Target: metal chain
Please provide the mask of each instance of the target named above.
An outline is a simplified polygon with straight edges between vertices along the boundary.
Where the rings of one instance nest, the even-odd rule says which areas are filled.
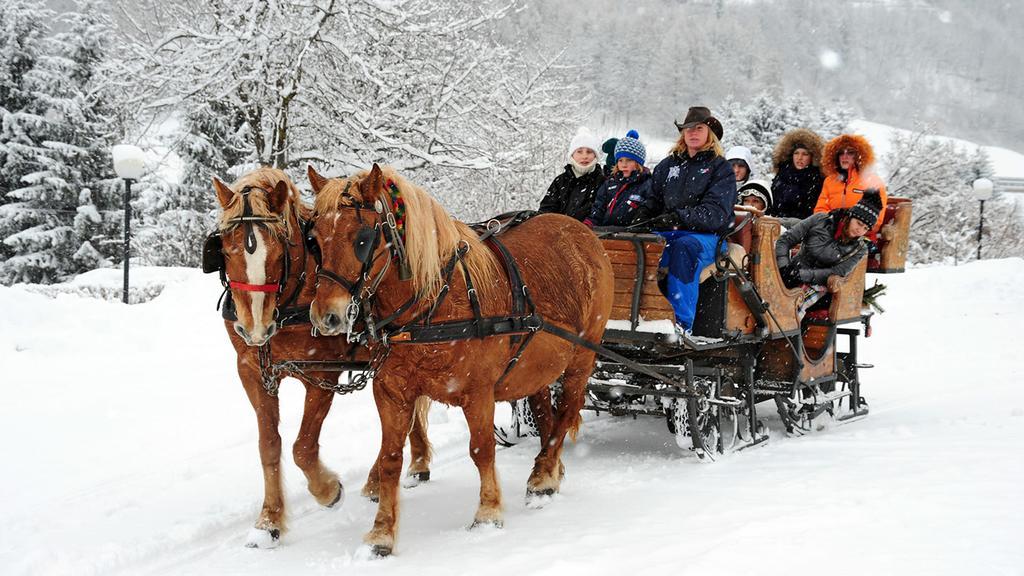
[[[338,380],[333,382],[324,378],[313,377],[302,367],[306,365],[312,365],[323,368],[324,364],[289,360],[264,365],[263,347],[260,348],[261,370],[264,388],[268,395],[275,397],[278,395],[281,380],[287,376],[291,376],[340,395],[348,394],[362,390],[368,385],[390,352],[390,348],[380,345],[375,351],[373,357],[366,370],[361,371],[353,370],[348,371],[349,376],[348,383],[341,383],[339,374]]]

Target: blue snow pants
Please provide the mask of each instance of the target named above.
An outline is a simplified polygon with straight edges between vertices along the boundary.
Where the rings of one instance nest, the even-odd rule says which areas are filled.
[[[666,246],[661,256],[660,267],[668,267],[667,287],[668,299],[674,310],[677,323],[688,330],[692,328],[699,291],[699,272],[709,264],[713,263],[715,258],[714,252],[718,239],[716,234],[685,231],[659,231],[656,233],[666,239]]]

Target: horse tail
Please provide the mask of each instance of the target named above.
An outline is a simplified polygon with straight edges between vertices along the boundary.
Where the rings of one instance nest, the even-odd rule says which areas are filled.
[[[576,442],[580,427],[582,423],[582,419],[581,415],[578,411],[574,417],[567,431],[569,437],[574,444]]]
[[[410,433],[414,438],[410,438],[410,442],[418,442],[422,449],[423,453],[418,456],[424,459],[423,465],[429,466],[433,452],[432,446],[429,440],[427,432],[428,428],[428,416],[432,401],[428,396],[419,396],[415,401]]]

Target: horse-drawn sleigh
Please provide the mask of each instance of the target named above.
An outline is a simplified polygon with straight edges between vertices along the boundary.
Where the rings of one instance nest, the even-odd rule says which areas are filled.
[[[301,202],[296,188],[281,171],[263,169],[228,186],[214,181],[223,212],[218,229],[204,247],[204,270],[220,272],[229,300],[225,324],[237,352],[239,373],[258,418],[266,494],[263,509],[247,544],[257,546],[275,545],[284,527],[276,389],[282,377],[292,374],[307,386],[306,412],[293,455],[309,480],[310,491],[322,505],[332,505],[342,498],[341,483],[319,460],[317,438],[334,393],[361,389],[371,376],[382,427],[382,446],[363,493],[379,500],[377,517],[365,540],[376,555],[389,555],[394,546],[403,445],[411,437],[413,461],[409,476],[424,479],[429,476],[429,448],[425,427],[426,397],[462,407],[470,427],[470,453],[481,476],[480,504],[472,525],[502,525],[501,496],[494,469],[494,402],[527,397],[541,436],[540,450],[527,485],[527,503],[539,504],[558,489],[565,471],[560,456],[565,435],[577,433],[582,407],[619,414],[666,415],[671,430],[703,456],[765,441],[768,434],[755,415],[759,401],[774,399],[788,430],[805,431],[824,412],[843,420],[867,413],[859,388],[855,322],[867,326],[871,316],[861,312],[865,262],[835,293],[827,316],[799,322],[795,316],[795,292],[782,287],[771,251],[780,226],[769,219],[739,222],[728,240],[734,245],[702,286],[694,338],[679,338],[650,325],[672,313],[656,284],[660,239],[652,234],[601,233],[601,240],[578,222],[558,215],[520,215],[474,228],[453,220],[428,194],[392,171],[375,168],[346,179],[325,179],[310,168],[307,174],[316,196],[315,213]],[[881,256],[891,272],[901,267],[906,243],[896,234]],[[836,352],[836,335],[849,337],[848,351]],[[360,373],[339,384],[338,373],[356,369]]]

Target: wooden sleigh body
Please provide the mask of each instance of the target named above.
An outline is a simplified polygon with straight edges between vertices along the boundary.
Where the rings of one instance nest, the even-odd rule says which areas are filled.
[[[769,217],[755,218],[739,213],[732,233],[725,238],[723,258],[703,270],[692,338],[681,338],[671,329],[674,313],[659,284],[659,262],[665,241],[655,233],[628,233],[598,230],[615,273],[615,301],[603,344],[641,363],[686,375],[686,381],[708,391],[703,399],[746,419],[746,434],[745,441],[734,441],[742,447],[759,440],[754,404],[774,398],[789,432],[812,426],[800,412],[820,413],[846,401],[846,409],[840,419],[866,415],[866,405],[859,393],[857,338],[870,330],[871,312],[862,309],[866,272],[901,273],[905,266],[911,210],[910,200],[892,198],[884,216],[878,251],[859,263],[832,295],[827,308],[798,318],[801,290],[784,287],[773,250],[783,228],[779,220]],[[592,409],[617,413],[664,415],[670,420],[669,429],[690,436],[695,433],[677,413],[686,407],[674,401],[674,391],[648,383],[621,365],[599,361],[592,383]]]

